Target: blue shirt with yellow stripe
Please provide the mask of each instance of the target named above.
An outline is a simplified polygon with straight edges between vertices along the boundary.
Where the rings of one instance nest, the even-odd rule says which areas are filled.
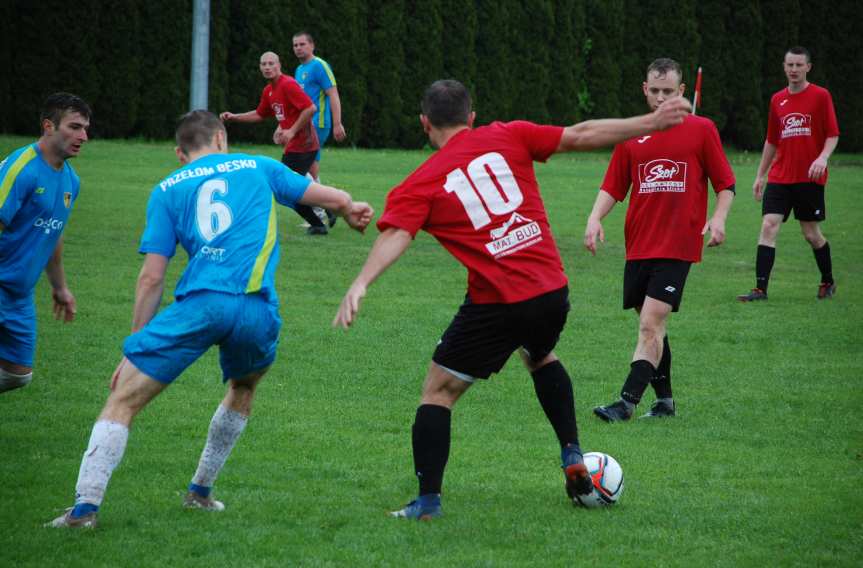
[[[140,253],[155,253],[171,258],[178,242],[187,253],[189,261],[175,289],[175,296],[178,300],[192,292],[204,290],[237,294],[260,293],[272,301],[276,301],[274,277],[279,251],[276,229],[276,203],[292,207],[303,195],[311,182],[274,159],[244,154],[210,154],[178,169],[154,187],[148,204],[146,225],[139,249]]]
[[[31,295],[40,275],[50,259],[66,224],[73,205],[79,195],[80,181],[72,166],[65,162],[60,170],[56,170],[45,161],[36,142],[15,151],[0,163],[0,222],[4,226],[0,230],[0,285],[9,294],[20,298]]]
[[[329,97],[326,94],[326,90],[336,85],[336,80],[329,64],[321,58],[314,57],[307,63],[300,64],[295,70],[295,78],[318,109],[312,119],[312,123],[319,128],[331,128],[332,121]]]

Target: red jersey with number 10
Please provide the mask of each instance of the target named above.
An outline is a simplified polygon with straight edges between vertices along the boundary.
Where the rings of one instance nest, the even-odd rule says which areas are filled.
[[[626,259],[631,260],[663,258],[699,262],[702,256],[703,238],[701,232],[707,220],[707,178],[711,180],[715,193],[727,189],[735,184],[735,178],[724,153],[716,127],[709,119],[690,115],[685,118],[683,123],[670,129],[631,139],[616,146],[601,188],[618,201],[622,201],[632,187],[625,223]]]
[[[831,94],[825,89],[811,83],[802,91],[791,95],[787,87],[774,94],[770,102],[768,122],[767,141],[778,149],[768,175],[768,183],[789,184],[810,182],[808,172],[812,163],[820,154],[827,138],[839,136],[839,131]],[[826,185],[828,175],[826,171],[821,178],[814,181],[820,185]]]
[[[404,229],[414,236],[421,228],[434,236],[468,271],[468,295],[472,302],[482,304],[520,302],[563,287],[567,283],[559,253],[550,229],[534,172],[533,161],[545,162],[556,150],[563,134],[562,127],[542,126],[523,121],[506,123],[496,122],[484,127],[463,130],[455,135],[437,152],[388,194],[384,212],[377,224],[380,231],[390,228]]]

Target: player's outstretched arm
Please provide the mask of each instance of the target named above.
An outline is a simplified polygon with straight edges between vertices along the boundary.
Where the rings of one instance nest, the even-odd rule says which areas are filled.
[[[63,238],[61,236],[58,240],[52,255],[47,264],[45,270],[52,288],[53,312],[55,319],[67,322],[73,321],[77,311],[76,301],[74,296],[67,286],[62,261]]]
[[[132,333],[136,332],[142,328],[155,316],[161,301],[164,285],[165,276],[170,258],[154,253],[147,253],[136,285],[136,292],[133,312]]]
[[[682,97],[675,97],[664,102],[652,113],[640,116],[623,119],[602,119],[585,121],[566,128],[556,151],[561,152],[589,150],[610,146],[631,138],[659,130],[664,130],[682,123],[684,119],[691,111],[691,106],[688,100]]]
[[[332,323],[333,327],[341,327],[347,330],[353,322],[359,310],[361,300],[365,295],[368,287],[390,266],[400,257],[409,246],[413,239],[411,234],[405,230],[394,228],[389,228],[382,232],[376,240],[362,269],[344,297]]]
[[[227,111],[220,113],[220,119],[224,122],[230,122],[253,123],[260,122],[265,119],[254,110],[243,113],[235,114]]]
[[[710,239],[707,245],[709,247],[720,246],[724,241],[726,236],[725,229],[725,222],[735,194],[733,184],[731,187],[721,191],[717,195],[717,199],[713,214],[702,231],[703,236],[709,229],[710,233]]]
[[[343,217],[350,227],[362,233],[373,218],[374,210],[367,202],[354,202],[349,194],[339,189],[313,182],[308,187],[299,202],[306,205],[318,206],[334,212]]]
[[[612,210],[617,201],[608,193],[600,188],[591,213],[588,218],[585,230],[584,239],[584,247],[595,256],[597,239],[604,244],[604,230],[600,221]]]

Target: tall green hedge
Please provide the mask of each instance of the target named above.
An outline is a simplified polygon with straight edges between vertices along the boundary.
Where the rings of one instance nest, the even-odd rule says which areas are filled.
[[[260,54],[270,49],[280,55],[284,73],[292,75],[297,64],[291,45],[292,34],[302,29],[314,34],[317,54],[330,62],[337,78],[349,144],[370,147],[419,147],[425,141],[415,116],[424,87],[437,78],[459,78],[473,91],[478,124],[519,118],[563,124],[594,117],[633,115],[646,111],[641,86],[647,64],[657,56],[671,57],[681,62],[690,97],[698,65],[704,68],[701,114],[714,119],[726,143],[757,150],[763,143],[769,97],[785,85],[781,59],[789,46],[802,43],[813,53],[812,81],[831,89],[841,127],[840,151],[863,151],[863,113],[860,22],[863,16],[860,2],[850,0],[816,3],[793,0],[584,0],[390,0],[383,2],[356,0],[211,0],[209,107],[213,110],[247,111],[256,107],[264,82],[257,67]],[[0,10],[0,132],[38,135],[38,107],[47,94],[61,89],[76,92],[88,100],[94,108],[93,136],[171,138],[176,117],[188,109],[193,0],[127,0],[109,7],[100,0],[4,0]],[[230,125],[232,140],[269,142],[274,124]]]

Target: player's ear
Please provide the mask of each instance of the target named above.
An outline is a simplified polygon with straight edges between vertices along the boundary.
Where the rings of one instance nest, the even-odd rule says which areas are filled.
[[[188,157],[182,150],[179,146],[176,146],[175,149],[174,149],[179,161],[182,165],[184,165],[188,163]]]
[[[681,96],[684,94],[686,85],[684,84],[686,83],[681,83],[678,90],[678,95]]]
[[[647,96],[648,92],[648,88],[647,83],[646,81],[642,83],[642,87],[644,95]]]
[[[475,111],[471,111],[468,117],[467,124],[468,128],[473,128],[473,126],[475,119],[476,115]]]
[[[47,118],[42,120],[41,126],[42,130],[42,135],[51,135],[56,129],[56,125],[49,119]]]
[[[426,134],[430,133],[432,127],[430,122],[428,118],[423,114],[420,114],[419,116],[423,129]]]

